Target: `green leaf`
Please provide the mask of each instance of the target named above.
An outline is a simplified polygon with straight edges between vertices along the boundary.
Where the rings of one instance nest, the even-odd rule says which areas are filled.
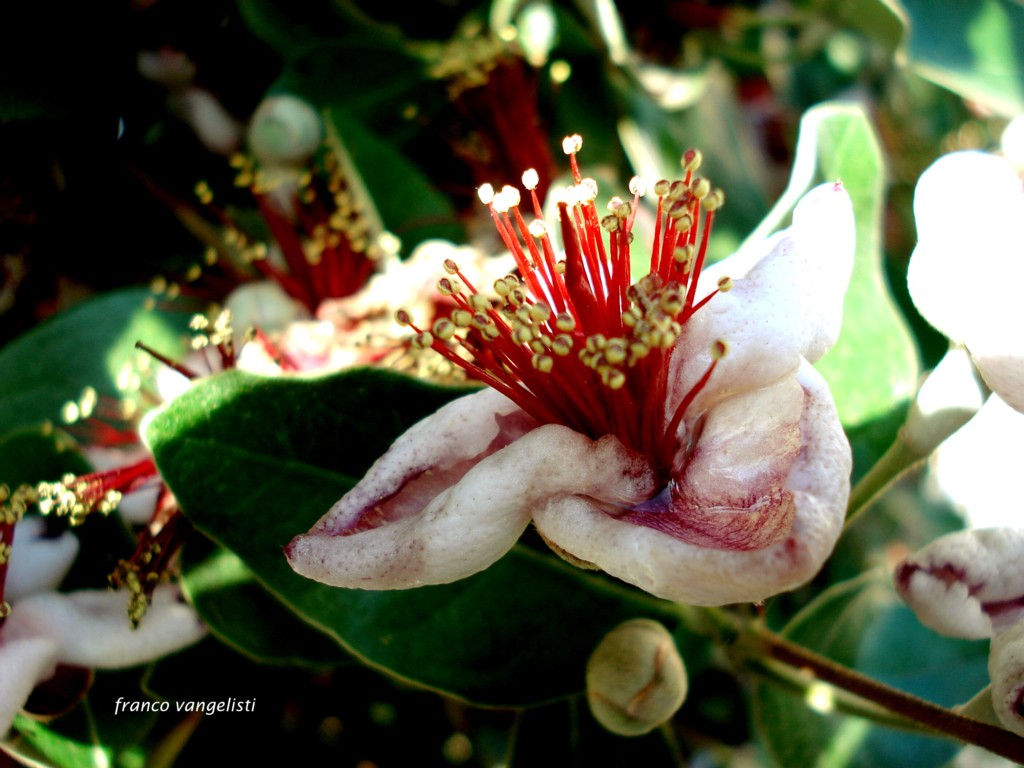
[[[983,0],[943,3],[938,12],[935,3],[925,0],[901,0],[908,19],[909,34],[905,44],[906,56],[913,69],[923,76],[973,102],[1008,117],[1024,112],[1024,63],[1020,54],[1024,47],[1024,7],[1009,0]]]
[[[124,397],[117,385],[118,376],[141,355],[134,347],[136,341],[142,341],[162,352],[176,356],[187,328],[187,314],[158,311],[150,308],[152,296],[147,289],[128,289],[109,293],[67,310],[10,343],[0,351],[0,369],[5,373],[0,379],[0,433],[17,426],[59,419],[65,402],[79,400],[84,387],[93,387],[101,396]]]
[[[59,479],[65,473],[83,473],[89,471],[89,466],[69,436],[47,424],[35,426],[19,427],[0,436],[0,484],[5,484],[12,489],[22,484],[35,484],[42,481]]]
[[[885,197],[884,165],[882,152],[868,117],[859,105],[830,102],[807,111],[801,122],[795,163],[787,190],[751,238],[761,238],[777,228],[791,213],[800,197],[815,184],[840,179],[851,196],[855,215],[857,243],[854,269],[844,306],[843,328],[838,344],[816,365],[830,385],[843,424],[850,429],[883,419],[893,410],[904,406],[915,392],[918,375],[917,350],[908,326],[889,290],[884,270],[884,255],[881,238]]]
[[[791,640],[880,681],[947,707],[966,701],[987,682],[987,644],[942,637],[922,626],[896,595],[887,573],[876,570],[826,590],[791,621],[782,634]],[[959,748],[954,742],[883,728],[861,718],[817,711],[792,693],[765,682],[757,682],[754,691],[755,716],[760,735],[769,753],[780,767],[797,765],[836,768],[899,765],[905,768],[933,768],[946,764]]]
[[[195,550],[204,549],[197,542],[188,544],[183,552],[183,571],[180,584],[185,595],[214,635],[227,645],[253,659],[268,664],[317,667],[338,665],[351,661],[350,657],[324,635],[304,624],[263,589],[251,571],[235,554],[220,548],[196,555]]]
[[[441,388],[379,370],[363,369],[317,379],[264,379],[234,371],[200,382],[155,418],[147,432],[159,467],[190,520],[206,534],[238,555],[270,592],[307,621],[327,633],[362,660],[402,678],[479,703],[514,707],[552,699],[581,690],[586,658],[603,633],[626,618],[664,611],[663,604],[610,580],[585,573],[522,545],[485,572],[453,584],[387,592],[337,589],[295,575],[280,552],[293,536],[310,528],[404,429],[465,390]]]
[[[386,228],[401,239],[403,252],[406,256],[422,241],[433,238],[439,238],[458,242],[463,240],[465,235],[452,201],[437,189],[424,172],[391,145],[378,137],[356,118],[337,107],[331,107],[327,113],[327,119],[341,139],[369,194],[375,203]]]

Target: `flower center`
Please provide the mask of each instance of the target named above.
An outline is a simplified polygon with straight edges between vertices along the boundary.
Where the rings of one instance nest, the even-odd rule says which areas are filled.
[[[557,198],[558,223],[565,256],[558,261],[536,190],[539,175],[531,170],[523,174],[523,185],[530,194],[534,217],[528,224],[520,209],[521,193],[510,185],[497,192],[488,184],[478,190],[502,239],[515,258],[519,273],[495,281],[493,298],[482,295],[450,259],[444,265],[450,276],[439,280],[438,288],[458,305],[448,318],[437,319],[429,331],[417,328],[406,310],[396,312],[397,321],[416,330],[415,345],[431,348],[502,393],[542,423],[562,424],[594,438],[613,433],[627,446],[648,458],[656,472],[667,479],[679,448],[677,434],[685,411],[706,383],[727,345],[719,340],[712,351],[713,362],[689,392],[674,400],[669,390],[670,355],[687,322],[716,292],[730,289],[731,281],[723,279],[716,290],[698,299],[697,288],[715,213],[724,201],[723,193],[695,174],[701,155],[692,149],[683,156],[683,179],[656,182],[657,212],[648,274],[635,283],[631,276],[632,229],[645,186],[638,177],[630,182],[632,201],[612,197],[605,217],[597,213],[597,183],[581,176],[576,160],[583,139],[574,135],[563,140],[563,150],[569,157],[574,183]]]

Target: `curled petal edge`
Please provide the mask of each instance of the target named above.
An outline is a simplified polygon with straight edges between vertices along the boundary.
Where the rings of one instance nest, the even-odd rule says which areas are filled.
[[[536,511],[534,518],[540,532],[561,548],[654,595],[671,600],[698,605],[719,605],[762,600],[811,580],[831,552],[842,528],[850,488],[851,452],[825,381],[806,362],[796,376],[806,396],[801,421],[802,447],[786,479],[785,486],[796,508],[789,536],[763,549],[743,550],[714,549],[684,542],[667,534],[611,516],[591,500],[577,496],[558,497]]]

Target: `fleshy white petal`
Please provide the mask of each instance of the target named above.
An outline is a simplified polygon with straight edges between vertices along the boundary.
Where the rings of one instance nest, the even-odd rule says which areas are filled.
[[[627,462],[618,458],[626,451],[612,438],[595,442],[567,428],[553,425],[522,431],[535,425],[502,396],[489,389],[452,403],[406,432],[371,470],[367,477],[308,533],[295,539],[285,551],[293,568],[301,574],[332,585],[370,589],[392,589],[451,582],[485,569],[508,551],[524,530],[536,505],[562,493],[592,493],[610,503],[632,504],[652,491],[646,463],[632,456]]]
[[[1005,728],[1024,737],[1024,621],[1019,621],[1008,629],[996,634],[991,643],[988,668],[991,681],[991,691],[993,707],[999,719]]]
[[[920,177],[915,191],[914,208],[919,239],[908,268],[908,286],[916,307],[929,322],[949,338],[966,344],[988,385],[1016,409],[1024,411],[1024,333],[1024,305],[1019,300],[1019,287],[1024,279],[1024,183],[1005,159],[983,152],[970,151],[948,154],[937,161]]]
[[[54,673],[58,657],[59,646],[47,637],[32,637],[8,638],[4,632],[0,631],[0,723],[0,738],[7,733],[17,713],[24,705],[32,691],[38,683],[47,679]]]
[[[898,592],[925,625],[944,635],[974,639],[987,638],[1024,618],[1024,574],[1019,566],[1024,556],[1024,530],[1012,528],[993,528],[960,531],[941,537],[907,559],[896,568],[895,579]]]
[[[691,410],[699,413],[715,399],[737,392],[757,389],[797,370],[803,358],[814,362],[833,345],[838,336],[842,320],[843,301],[851,273],[855,247],[855,227],[849,195],[839,183],[829,183],[813,188],[796,207],[791,228],[768,239],[773,249],[739,278],[729,274],[730,260],[723,261],[718,271],[735,278],[732,289],[715,297],[686,323],[683,336],[674,353],[678,393],[688,391],[711,363],[711,347],[720,339],[728,343],[728,353],[719,361],[711,385],[700,394]]]
[[[798,380],[805,397],[800,423],[803,446],[793,462],[783,486],[794,507],[788,535],[765,548],[744,550],[715,548],[693,544],[653,528],[632,523],[579,495],[555,499],[535,512],[535,521],[541,533],[561,548],[611,574],[660,597],[693,604],[714,605],[760,600],[804,583],[815,575],[832,549],[841,530],[849,493],[850,451],[826,384],[808,364],[800,370]],[[741,453],[748,453],[746,436],[740,437]]]
[[[129,667],[148,662],[191,645],[203,637],[207,631],[191,607],[179,601],[177,588],[168,585],[156,588],[151,605],[140,625],[134,629],[130,625],[127,612],[130,595],[127,591],[87,590],[70,593],[42,593],[19,601],[8,618],[3,630],[17,637],[45,637],[58,645],[60,662],[85,667],[111,669]]]
[[[42,517],[30,516],[18,522],[15,529],[15,542],[10,559],[4,593],[7,600],[13,603],[30,594],[56,589],[70,568],[78,552],[78,539],[68,531],[52,537],[46,535],[46,522]]]

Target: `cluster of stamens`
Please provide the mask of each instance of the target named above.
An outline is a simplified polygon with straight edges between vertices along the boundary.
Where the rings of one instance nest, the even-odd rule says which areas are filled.
[[[328,137],[327,146],[304,170],[291,172],[262,168],[251,156],[237,153],[230,158],[236,187],[250,190],[267,229],[279,248],[279,257],[263,239],[253,237],[236,224],[229,214],[215,205],[213,188],[204,180],[194,187],[199,202],[212,211],[222,222],[221,244],[207,247],[201,264],[192,265],[185,278],[192,282],[218,263],[234,275],[238,262],[246,269],[251,266],[263,276],[278,282],[287,293],[314,311],[323,300],[351,295],[365,285],[383,254],[395,248],[394,237],[384,232],[369,200],[353,182],[355,170],[346,166],[344,152],[335,137]],[[178,287],[164,284],[169,291]]]
[[[101,472],[95,472],[79,476],[67,474],[58,482],[43,482],[36,485],[37,506],[41,514],[67,518],[71,525],[81,525],[90,514],[97,513],[106,515],[116,509],[124,494],[138,489],[157,478],[158,474],[152,458],[148,457],[131,465]]]
[[[695,174],[701,155],[691,150],[683,158],[684,179],[656,182],[657,214],[649,272],[636,283],[631,278],[630,250],[634,218],[646,186],[636,177],[630,184],[633,200],[612,199],[603,218],[596,211],[597,184],[580,176],[575,157],[583,141],[577,136],[567,138],[562,147],[570,159],[575,183],[556,200],[565,259],[558,259],[536,193],[537,173],[527,170],[522,183],[530,195],[535,216],[528,224],[520,210],[521,192],[510,185],[497,192],[487,184],[478,191],[501,237],[517,261],[518,273],[495,281],[493,297],[481,294],[450,259],[444,265],[449,276],[439,280],[438,290],[457,304],[450,317],[437,319],[429,330],[418,329],[406,310],[396,312],[397,321],[415,330],[414,345],[432,348],[475,377],[496,388],[541,422],[562,424],[594,437],[611,434],[650,458],[658,471],[668,471],[676,446],[675,435],[685,411],[707,381],[718,359],[727,352],[724,340],[715,343],[708,371],[679,402],[667,403],[669,355],[688,321],[716,292],[730,290],[728,277],[707,295],[697,299],[697,282],[704,262],[714,214],[724,201],[723,194]]]

